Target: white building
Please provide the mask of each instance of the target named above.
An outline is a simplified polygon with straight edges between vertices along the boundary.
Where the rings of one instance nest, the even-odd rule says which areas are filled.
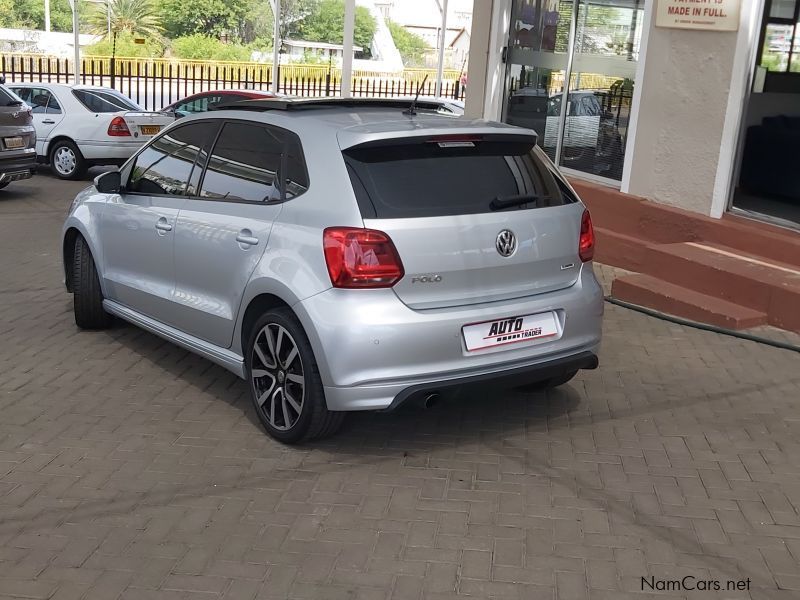
[[[74,54],[74,37],[72,33],[0,28],[0,52],[36,53],[65,58],[72,58]],[[102,36],[80,34],[79,41],[81,47],[89,46],[100,41]]]

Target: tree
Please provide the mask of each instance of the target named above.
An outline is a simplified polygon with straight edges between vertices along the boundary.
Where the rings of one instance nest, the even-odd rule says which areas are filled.
[[[88,19],[93,33],[98,34],[106,34],[110,23],[110,29],[116,35],[126,33],[133,37],[160,39],[162,30],[160,17],[157,12],[152,0],[108,0],[108,4],[97,4]]]
[[[233,42],[248,43],[260,40],[262,45],[272,38],[273,18],[269,0],[160,0],[161,18],[167,35],[172,39],[197,34],[218,39],[225,38]]]
[[[392,36],[394,42],[401,56],[405,66],[420,66],[423,62],[425,53],[428,49],[428,45],[422,37],[409,31],[399,24],[387,19],[386,24]]]
[[[343,38],[345,6],[344,0],[320,0],[315,6],[313,11],[307,14],[300,20],[296,21],[297,27],[290,34],[304,40],[337,44],[343,44]],[[355,11],[354,44],[363,48],[368,55],[377,24],[366,7],[357,6]]]
[[[4,0],[0,5],[0,27],[45,30],[44,0]],[[72,12],[68,0],[51,0],[50,6],[51,10],[51,27],[53,31],[72,32]],[[80,2],[79,7],[79,18],[85,9],[85,2]]]

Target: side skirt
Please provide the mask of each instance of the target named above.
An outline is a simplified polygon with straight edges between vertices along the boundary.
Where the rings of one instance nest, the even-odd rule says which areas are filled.
[[[244,362],[243,357],[227,349],[221,348],[143,315],[131,309],[107,299],[103,301],[103,306],[106,311],[118,317],[209,360],[232,372],[240,378],[245,378]]]

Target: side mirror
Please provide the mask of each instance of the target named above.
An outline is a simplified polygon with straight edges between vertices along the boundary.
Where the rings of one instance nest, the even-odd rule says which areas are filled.
[[[121,176],[119,170],[114,170],[102,174],[96,177],[94,181],[94,184],[98,192],[108,194],[120,193],[121,187]]]

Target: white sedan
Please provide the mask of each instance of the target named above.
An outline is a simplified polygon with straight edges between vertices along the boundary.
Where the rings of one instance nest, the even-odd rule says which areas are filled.
[[[165,126],[175,119],[162,113],[144,111],[130,99],[113,89],[95,86],[48,83],[12,83],[6,85],[33,108],[33,124],[37,134],[36,150],[39,161],[50,164],[55,174],[62,179],[77,179],[82,177],[89,166],[110,164],[119,166]]]

